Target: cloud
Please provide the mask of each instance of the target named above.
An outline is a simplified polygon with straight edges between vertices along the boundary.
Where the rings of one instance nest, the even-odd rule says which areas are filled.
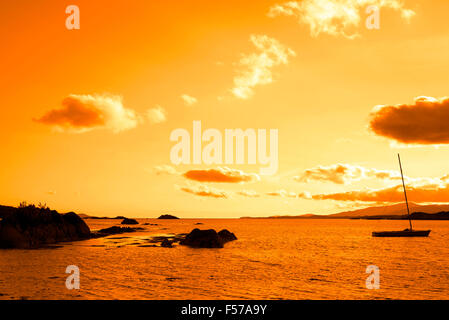
[[[236,194],[246,197],[252,198],[256,198],[260,197],[260,194],[253,190],[240,190],[242,191],[237,191]]]
[[[182,94],[184,95],[181,95],[181,97],[184,102],[186,106],[192,106],[192,105],[197,103],[198,102],[197,98],[190,96],[186,94]]]
[[[287,191],[283,189],[280,190],[271,192],[267,192],[266,195],[275,197],[290,198],[295,198],[310,199],[311,197],[310,193],[306,192],[294,193],[296,192]]]
[[[367,178],[387,179],[394,180],[400,179],[400,174],[398,171],[380,170],[372,168],[367,168],[359,166],[347,164],[336,164],[328,166],[320,166],[305,170],[303,174],[299,176],[295,176],[294,179],[299,182],[303,182],[307,183],[311,181],[317,181],[332,182],[336,184],[345,184]]]
[[[247,55],[243,55],[238,65],[243,69],[234,79],[234,87],[231,91],[237,98],[244,99],[250,98],[253,94],[253,88],[258,85],[263,85],[271,83],[273,80],[271,69],[276,66],[283,64],[287,64],[289,56],[295,56],[295,52],[281,44],[277,40],[264,35],[251,35],[250,40],[255,46],[259,52]]]
[[[298,19],[299,23],[309,25],[311,36],[316,37],[321,33],[325,33],[333,36],[337,36],[341,35],[347,38],[352,39],[358,36],[358,32],[352,31],[359,26],[361,18],[361,11],[366,9],[369,5],[374,5],[379,8],[389,8],[400,12],[402,18],[408,21],[411,17],[415,15],[414,11],[404,8],[402,1],[398,0],[305,0],[301,1],[292,1],[281,4],[277,4],[271,7],[268,14],[269,17],[276,17],[280,15],[292,16]]]
[[[123,106],[121,97],[112,95],[81,95],[71,94],[62,101],[62,108],[51,110],[38,119],[33,120],[43,124],[54,126],[57,130],[77,133],[87,132],[97,128],[104,128],[109,129],[116,133],[134,128],[139,122],[139,118],[133,110],[127,109]]]
[[[179,173],[175,168],[169,165],[158,165],[160,166],[155,166],[153,169],[157,176],[158,175],[178,175]]]
[[[219,167],[218,169],[198,170],[190,170],[183,174],[184,177],[188,179],[200,182],[208,182],[231,183],[239,183],[259,181],[260,177],[256,174],[246,173],[240,170],[231,169],[226,167],[223,168]]]
[[[157,104],[155,108],[148,109],[146,114],[149,121],[154,124],[165,122],[167,120],[166,117],[166,113],[165,109],[158,105]]]
[[[375,202],[392,203],[404,201],[404,195],[402,185],[400,184],[395,186],[376,190],[369,189],[358,191],[352,191],[339,193],[323,194],[318,194],[311,196],[315,200],[327,200],[348,201],[371,202]],[[407,196],[410,201],[421,203],[422,202],[432,202],[436,203],[440,202],[445,203],[449,202],[449,184],[427,184],[429,185],[415,186],[407,186]]]
[[[388,105],[375,107],[371,115],[369,126],[370,130],[376,134],[405,144],[426,145],[435,144],[449,144],[449,128],[448,124],[449,114],[449,97],[446,97],[438,99],[430,97],[421,96],[416,98],[412,104],[405,104],[393,106]]]
[[[203,197],[222,198],[228,198],[229,196],[225,191],[209,187],[210,186],[204,185],[200,185],[196,186],[176,186],[179,190],[192,194]]]

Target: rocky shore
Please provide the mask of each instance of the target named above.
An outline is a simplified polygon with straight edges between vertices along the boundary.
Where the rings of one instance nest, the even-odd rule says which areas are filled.
[[[11,207],[0,206],[0,249],[10,248],[23,249],[34,249],[62,242],[67,242],[92,239],[147,230],[142,227],[128,227],[114,226],[98,230],[91,231],[89,227],[80,216],[73,212],[61,214],[54,210],[51,210],[45,206],[24,205],[17,208]],[[223,248],[224,244],[230,241],[237,240],[237,236],[225,229],[218,232],[212,229],[206,230],[202,230],[195,228],[189,233],[158,235],[152,236],[147,239],[146,243],[138,246],[147,247],[160,247],[171,248],[176,244],[196,248]],[[137,220],[123,217],[121,224],[138,224]],[[160,219],[178,219],[172,216]],[[157,224],[151,224],[147,223],[143,225],[159,226]]]
[[[144,230],[143,228],[133,227],[121,227],[115,226],[92,232],[86,223],[80,216],[73,212],[61,214],[46,207],[37,207],[33,205],[16,207],[0,207],[0,248],[36,249],[44,246],[61,242],[77,241],[108,236],[118,234],[134,232]],[[138,221],[126,221],[132,223]]]
[[[25,249],[32,248],[37,248],[48,244],[52,244],[60,242],[82,240],[91,238],[91,234],[90,230],[86,223],[76,213],[72,212],[64,214],[60,214],[56,211],[48,208],[41,208],[32,205],[16,208],[5,214],[0,222],[0,248],[21,248]]]

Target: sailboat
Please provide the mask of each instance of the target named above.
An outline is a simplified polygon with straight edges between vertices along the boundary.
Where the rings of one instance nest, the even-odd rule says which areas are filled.
[[[398,158],[401,175],[402,181],[405,200],[407,209],[407,213],[409,221],[410,228],[400,231],[386,231],[372,232],[372,237],[427,237],[432,230],[414,230],[412,226],[409,207],[408,202],[403,173],[400,156],[398,153]]]

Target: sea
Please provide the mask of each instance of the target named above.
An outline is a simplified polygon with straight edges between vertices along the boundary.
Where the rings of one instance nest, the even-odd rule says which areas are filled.
[[[371,231],[392,230],[401,230],[408,227],[408,221],[325,219],[186,219],[174,220],[138,219],[143,231],[69,243],[34,250],[0,249],[0,299],[139,299],[163,300],[174,299],[267,299],[271,300],[332,299],[449,299],[449,221],[414,221],[414,229],[432,229],[428,238],[372,238]],[[147,245],[153,237],[189,233],[193,228],[222,230],[227,229],[235,234],[239,240],[229,242],[221,249],[200,249],[177,245],[172,248],[152,247]],[[120,220],[108,219],[101,220],[85,219],[92,231],[120,224]],[[79,290],[66,284],[73,273],[69,266],[75,266],[79,272]]]

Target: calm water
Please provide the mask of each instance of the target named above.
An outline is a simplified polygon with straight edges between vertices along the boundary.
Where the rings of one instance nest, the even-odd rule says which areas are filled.
[[[245,299],[449,299],[449,221],[416,221],[415,228],[432,230],[429,238],[371,238],[371,232],[375,230],[401,230],[408,226],[406,221],[322,220],[172,220],[141,219],[141,222],[159,223],[159,226],[145,226],[146,230],[141,232],[65,244],[60,248],[32,250],[0,250],[0,299]],[[171,248],[137,247],[139,243],[145,242],[151,235],[190,232],[197,222],[202,222],[201,228],[228,229],[236,234],[239,240],[226,244],[224,249],[194,249],[182,246]],[[69,291],[65,286],[65,270],[68,265],[78,265],[81,273],[81,289]],[[365,288],[366,267],[372,264],[380,267],[380,290],[369,290]],[[119,220],[86,220],[93,230],[116,224]]]

